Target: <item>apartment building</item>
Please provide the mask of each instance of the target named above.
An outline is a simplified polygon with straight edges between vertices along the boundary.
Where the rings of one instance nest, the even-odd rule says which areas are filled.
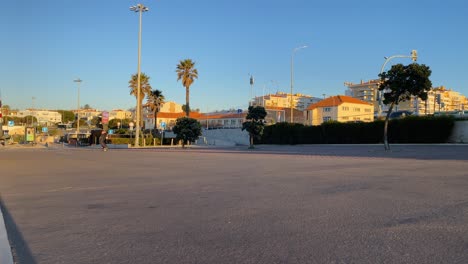
[[[256,105],[265,107],[267,109],[277,107],[284,108],[291,107],[291,97],[292,99],[293,108],[303,111],[311,104],[316,103],[322,99],[314,97],[308,95],[298,94],[300,93],[294,94],[286,93],[282,92],[278,92],[275,94],[269,94],[262,96],[258,96],[253,99],[253,104]]]
[[[374,119],[374,107],[372,103],[361,100],[349,96],[340,95],[329,97],[317,103],[310,105],[304,113],[304,125],[318,125],[328,121],[351,122],[372,122]]]
[[[62,121],[62,116],[59,112],[55,111],[46,110],[34,109],[25,109],[27,110],[14,111],[10,111],[10,116],[15,116],[24,118],[24,117],[28,116],[32,116],[36,118],[37,119],[37,123],[41,125],[49,125],[59,123],[63,122]]]
[[[361,80],[361,82],[356,84],[349,82],[345,82],[345,84],[349,89],[344,93],[347,95],[365,102],[372,103],[376,113],[378,110],[378,88],[380,80],[373,80],[365,81]]]
[[[88,109],[84,109],[72,110],[72,112],[76,115],[74,116],[78,115],[79,119],[89,121],[93,119],[93,118],[101,115],[102,113],[102,111],[95,109],[90,108]]]
[[[429,93],[428,91],[428,98],[424,101],[416,97],[412,97],[410,100],[400,103],[394,107],[394,111],[401,110],[405,110],[413,112],[419,115],[433,114],[440,111],[444,112],[453,111],[460,111],[468,108],[468,101],[467,97],[458,92],[454,91],[443,86],[434,87]],[[357,99],[368,102],[373,104],[375,113],[379,112],[378,92],[378,88],[380,80],[376,79],[377,80],[362,81],[357,84],[345,82],[345,85],[349,87],[345,94]],[[382,111],[388,110],[388,106],[384,105],[382,107]],[[440,104],[438,99],[440,96]]]
[[[121,119],[119,120],[126,119],[132,119],[133,115],[134,114],[130,111],[121,109],[114,109],[109,112],[109,120],[116,119]]]

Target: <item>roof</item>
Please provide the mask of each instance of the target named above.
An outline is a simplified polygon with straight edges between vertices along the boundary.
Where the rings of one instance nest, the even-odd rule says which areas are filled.
[[[373,104],[354,98],[349,96],[339,95],[337,96],[333,96],[320,101],[314,104],[312,104],[306,109],[309,110],[313,110],[317,108],[326,107],[333,107],[338,106],[344,103],[360,104],[367,105],[371,105]]]
[[[224,119],[237,118],[241,118],[245,117],[247,113],[227,113],[211,114],[209,115],[196,112],[190,112],[190,116],[189,117],[197,119],[205,120],[208,119]],[[157,115],[158,118],[162,118],[175,119],[182,117],[185,117],[185,112],[171,113],[163,112],[159,112]],[[147,116],[151,118],[154,116],[151,114]]]

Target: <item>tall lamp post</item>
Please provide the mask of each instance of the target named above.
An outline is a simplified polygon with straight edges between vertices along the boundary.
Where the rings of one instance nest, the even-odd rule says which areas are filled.
[[[78,90],[77,97],[77,127],[76,131],[77,135],[77,141],[78,139],[78,135],[80,130],[79,126],[80,120],[79,112],[80,108],[80,85],[82,81],[82,80],[78,78],[73,81],[77,83]]]
[[[309,46],[305,45],[303,46],[301,46],[294,49],[293,50],[291,54],[291,72],[290,89],[291,89],[290,94],[291,97],[290,102],[290,108],[291,114],[290,113],[291,120],[290,118],[290,123],[293,123],[293,92],[294,74],[293,67],[294,65],[293,60],[295,52],[296,52],[301,49],[307,48]]]
[[[141,110],[140,100],[141,84],[141,71],[140,67],[141,63],[141,44],[142,22],[142,13],[148,11],[149,9],[142,4],[138,4],[135,6],[131,6],[129,10],[140,13],[139,14],[139,23],[138,46],[138,58],[137,81],[137,96],[136,119],[136,129],[135,134],[136,132],[135,139],[135,147],[139,147],[139,138],[140,132],[141,126],[140,128]]]
[[[388,57],[384,57],[385,61],[382,66],[380,72],[379,77],[381,73],[382,74],[386,65],[391,59],[398,58],[410,58],[415,62],[416,62],[418,57],[417,52],[417,50],[412,50],[411,55],[395,55]],[[383,100],[382,99],[383,93],[382,91],[378,91],[379,95],[378,97],[379,101],[378,110],[378,116],[380,117],[382,113],[383,104]]]

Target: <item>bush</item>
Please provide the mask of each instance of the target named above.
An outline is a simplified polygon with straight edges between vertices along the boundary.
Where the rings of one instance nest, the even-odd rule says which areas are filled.
[[[370,144],[383,143],[383,135],[384,121],[379,120],[369,123],[342,123],[334,121],[324,123],[319,126],[305,126],[300,124],[280,123],[265,127],[264,133],[258,143],[263,144]],[[390,120],[388,134],[390,143],[445,143],[450,135],[454,125],[454,119],[447,116],[436,117],[428,116],[417,117],[416,115],[400,119]]]

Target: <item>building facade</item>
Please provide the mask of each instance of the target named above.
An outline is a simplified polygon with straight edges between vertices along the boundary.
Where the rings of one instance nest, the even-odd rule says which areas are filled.
[[[293,108],[303,111],[311,104],[316,103],[322,99],[314,97],[308,95],[298,94],[291,94],[282,92],[278,92],[275,94],[270,94],[262,96],[255,97],[252,104],[265,107],[266,109],[279,107],[280,108],[286,108],[291,107],[291,97],[292,99]]]
[[[374,106],[372,103],[364,101],[349,96],[340,95],[327,98],[317,103],[310,105],[304,113],[304,125],[319,125],[325,122],[331,121],[346,122],[370,122],[374,121]]]
[[[422,115],[433,114],[439,112],[461,111],[468,108],[468,101],[467,97],[458,92],[454,91],[451,89],[447,89],[443,86],[432,88],[432,90],[428,92],[428,97],[425,101],[413,96],[410,100],[400,103],[394,107],[394,111],[402,110],[411,111],[418,115]],[[345,94],[357,99],[374,104],[373,105],[375,114],[379,112],[379,107],[378,88],[380,80],[370,80],[366,82],[362,81],[357,84],[346,82],[344,83],[348,88]],[[384,112],[388,110],[388,106],[382,105],[381,111]]]
[[[46,125],[46,126],[54,124],[61,123],[62,121],[62,116],[59,112],[55,111],[46,110],[34,109],[25,109],[27,110],[15,111],[11,111],[10,115],[13,116],[21,117],[23,118],[27,116],[32,116],[36,118],[39,125]]]

